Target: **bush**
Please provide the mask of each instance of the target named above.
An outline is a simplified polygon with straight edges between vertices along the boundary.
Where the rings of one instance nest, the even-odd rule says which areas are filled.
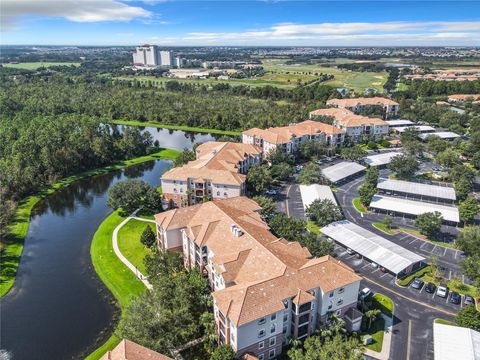
[[[155,243],[156,237],[150,226],[147,225],[144,230],[141,236],[140,241],[145,247],[150,248]]]

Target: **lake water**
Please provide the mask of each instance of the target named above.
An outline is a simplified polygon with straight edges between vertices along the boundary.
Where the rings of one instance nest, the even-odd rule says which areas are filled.
[[[1,341],[0,348],[8,351],[13,359],[29,360],[38,359],[63,359],[82,358],[101,344],[110,336],[113,322],[118,312],[115,308],[112,296],[98,278],[91,263],[90,250],[91,239],[98,226],[112,211],[106,205],[108,189],[117,182],[127,178],[142,179],[156,187],[160,185],[160,177],[171,165],[171,161],[161,160],[142,164],[122,170],[78,181],[38,203],[33,212],[15,285],[9,293],[0,300],[1,332]],[[154,138],[159,140],[161,146],[178,149],[191,148],[194,142],[213,140],[209,134],[190,134],[185,132],[148,128]]]

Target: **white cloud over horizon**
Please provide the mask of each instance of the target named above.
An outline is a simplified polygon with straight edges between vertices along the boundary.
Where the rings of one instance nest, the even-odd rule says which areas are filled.
[[[123,2],[116,0],[1,0],[1,23],[2,31],[14,30],[18,25],[22,17],[34,15],[35,16],[61,17],[74,22],[83,23],[109,21],[129,21],[138,18],[150,18],[153,14],[149,11],[137,6],[131,6]]]

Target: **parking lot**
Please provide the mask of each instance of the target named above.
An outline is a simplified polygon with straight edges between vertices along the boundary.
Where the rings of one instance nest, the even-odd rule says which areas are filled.
[[[356,254],[351,255],[347,253],[346,248],[336,244],[334,248],[335,253],[340,260],[348,265],[358,273],[384,286],[391,288],[395,291],[400,293],[408,297],[436,307],[440,307],[448,311],[458,312],[464,305],[464,297],[462,296],[461,304],[457,305],[450,303],[450,295],[446,299],[437,296],[435,294],[430,294],[425,291],[424,292],[425,284],[420,290],[414,289],[411,286],[405,287],[398,286],[395,282],[395,275],[387,272],[382,272],[379,267],[373,268],[370,262],[365,260],[362,258],[358,259]]]

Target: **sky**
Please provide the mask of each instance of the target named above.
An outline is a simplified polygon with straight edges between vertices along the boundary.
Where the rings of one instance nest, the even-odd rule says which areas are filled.
[[[134,45],[147,43],[168,46],[186,46],[190,45],[273,46],[480,46],[480,1],[325,1],[190,1],[146,0],[142,1],[124,0],[1,0],[0,5],[0,44],[5,45]]]

